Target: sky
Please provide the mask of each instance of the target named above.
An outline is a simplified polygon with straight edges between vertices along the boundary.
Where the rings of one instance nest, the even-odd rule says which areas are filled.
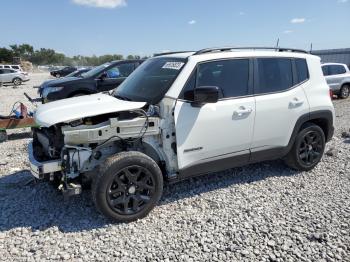
[[[1,0],[0,9],[2,24],[0,28],[0,47],[24,43],[32,44],[35,48],[43,47],[52,49],[70,56],[76,55],[131,54],[142,56],[164,51],[191,50],[198,50],[202,48],[222,46],[275,46],[279,37],[279,46],[304,49],[309,50],[312,42],[313,49],[344,48],[350,48],[350,0]]]

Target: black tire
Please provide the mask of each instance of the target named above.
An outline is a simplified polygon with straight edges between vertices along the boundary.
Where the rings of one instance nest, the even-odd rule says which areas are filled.
[[[322,158],[325,148],[325,136],[323,130],[318,126],[312,123],[306,123],[300,130],[290,151],[287,155],[285,159],[285,163],[291,168],[300,171],[308,171],[312,169],[319,163]]]
[[[341,97],[339,98],[345,99],[349,97],[350,93],[350,86],[348,85],[343,85],[340,90],[339,96]]]
[[[8,138],[6,130],[0,130],[0,143],[3,142],[7,141]]]
[[[22,84],[22,80],[19,78],[14,78],[12,82],[14,85],[14,86],[18,86]]]
[[[161,170],[155,161],[143,153],[133,151],[129,152],[121,152],[109,158],[100,166],[100,170],[93,179],[92,186],[92,198],[98,211],[107,217],[119,222],[128,222],[143,218],[149,213],[160,200],[163,190],[163,178]]]

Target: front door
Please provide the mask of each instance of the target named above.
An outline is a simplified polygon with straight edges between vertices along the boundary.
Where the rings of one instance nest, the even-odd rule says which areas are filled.
[[[178,163],[179,169],[185,176],[209,172],[235,166],[237,161],[243,163],[247,163],[249,159],[249,153],[253,132],[255,109],[255,100],[253,96],[249,96],[251,91],[252,81],[251,68],[251,63],[249,59],[233,59],[231,60],[223,60],[199,64],[196,70],[193,74],[190,80],[186,85],[175,107],[175,119]],[[205,104],[199,107],[193,106],[190,100],[186,100],[190,95],[194,88],[200,86],[217,86],[221,91],[221,95],[218,102]]]

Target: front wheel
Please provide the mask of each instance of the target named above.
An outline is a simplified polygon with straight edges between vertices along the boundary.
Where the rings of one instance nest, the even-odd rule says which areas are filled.
[[[13,79],[13,83],[16,87],[17,86],[21,85],[22,81],[20,78],[15,78]]]
[[[345,99],[349,97],[350,91],[350,86],[348,85],[344,85],[340,90],[340,98]]]
[[[285,163],[290,167],[297,170],[302,171],[308,171],[314,168],[320,161],[323,155],[325,147],[325,136],[323,131],[320,127],[316,125],[311,123],[307,123],[299,132],[296,138],[293,146],[288,154],[285,159]]]
[[[100,172],[93,178],[92,189],[92,197],[97,209],[106,216],[116,221],[123,222],[130,222],[145,217],[151,211],[161,198],[163,187],[163,178],[161,170],[155,161],[144,154],[139,152],[122,152],[104,161],[106,162],[101,165]]]

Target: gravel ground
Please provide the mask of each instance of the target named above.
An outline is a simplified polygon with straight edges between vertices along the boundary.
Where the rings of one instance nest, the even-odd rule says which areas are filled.
[[[26,147],[30,139],[27,133],[11,132],[9,141],[0,145],[0,256],[3,261],[22,260],[36,261],[56,260],[85,261],[89,260],[108,261],[288,261],[350,261],[350,138],[342,138],[341,133],[350,129],[350,100],[334,100],[337,113],[337,128],[335,137],[327,146],[327,153],[320,164],[311,172],[295,172],[285,167],[281,161],[268,162],[230,170],[189,180],[166,187],[161,202],[145,219],[127,224],[113,224],[97,213],[91,201],[89,191],[67,201],[51,187],[44,183],[33,183],[29,172]],[[8,112],[12,103],[19,99],[24,100],[21,94],[23,90],[34,96],[35,92],[31,87],[35,81],[40,82],[49,75],[37,74],[32,76],[33,81],[16,89],[9,87],[0,87],[0,113]]]

